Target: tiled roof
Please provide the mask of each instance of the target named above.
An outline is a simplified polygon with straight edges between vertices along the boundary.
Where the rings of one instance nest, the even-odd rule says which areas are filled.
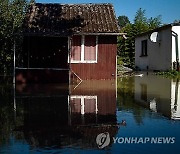
[[[27,13],[24,24],[24,32],[27,33],[36,33],[34,34],[41,33],[57,34],[78,33],[117,33],[120,31],[119,30],[114,10],[112,4],[57,4],[47,4],[37,3],[31,5]]]

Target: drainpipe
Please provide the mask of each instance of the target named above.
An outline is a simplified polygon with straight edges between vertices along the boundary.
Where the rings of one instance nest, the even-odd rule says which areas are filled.
[[[172,31],[172,36],[176,37],[175,38],[175,42],[176,54],[176,59],[177,71],[179,71],[179,55],[178,42],[178,34],[176,32]]]
[[[175,98],[174,107],[175,111],[177,111],[177,107],[178,97],[178,93],[179,89],[178,91],[179,87],[179,79],[176,80],[175,93]]]

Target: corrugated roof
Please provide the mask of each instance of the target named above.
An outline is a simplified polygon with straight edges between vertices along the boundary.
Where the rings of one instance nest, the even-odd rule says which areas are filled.
[[[47,4],[37,3],[31,5],[27,13],[24,24],[24,32],[27,33],[43,33],[41,34],[47,33],[60,34],[73,33],[71,32],[78,33],[117,33],[120,31],[119,30],[114,10],[112,4]]]

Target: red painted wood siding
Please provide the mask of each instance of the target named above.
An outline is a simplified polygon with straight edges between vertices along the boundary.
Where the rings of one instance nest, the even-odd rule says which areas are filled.
[[[75,63],[71,64],[71,68],[80,78],[84,80],[93,79],[98,79],[96,80],[103,79],[115,79],[116,75],[116,61],[117,43],[117,37],[115,36],[99,36],[98,39],[98,54],[97,63]]]

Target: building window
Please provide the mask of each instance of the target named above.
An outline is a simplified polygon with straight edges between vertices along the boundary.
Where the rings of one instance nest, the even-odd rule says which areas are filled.
[[[72,47],[71,58],[72,61],[80,61],[81,59],[81,37],[79,36],[74,36],[73,39]]]
[[[87,36],[85,37],[85,41],[84,56],[84,60],[87,61],[96,61],[96,37],[92,36]]]
[[[147,56],[147,40],[143,40],[141,43],[141,49],[142,47],[141,52],[141,56]]]
[[[97,104],[97,96],[83,96],[75,95],[73,96],[74,95],[70,96],[70,104],[71,112],[74,113],[79,113],[83,114],[88,113],[96,113],[96,115],[98,111]]]
[[[72,43],[71,61],[71,63],[97,63],[98,41],[98,36],[73,36]]]

